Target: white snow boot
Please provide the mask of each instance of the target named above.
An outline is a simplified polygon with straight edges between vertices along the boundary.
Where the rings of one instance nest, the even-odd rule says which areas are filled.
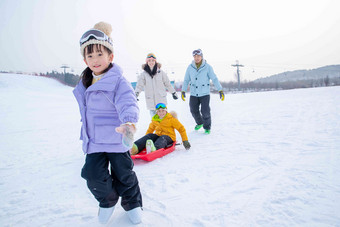
[[[138,224],[142,222],[141,215],[141,207],[136,207],[138,208],[135,208],[131,210],[127,211],[128,216],[130,220],[133,224]]]
[[[156,149],[152,140],[150,139],[146,141],[146,153],[148,154],[156,150]]]
[[[98,216],[98,221],[102,224],[106,224],[109,220],[114,210],[115,206],[109,208],[105,208],[99,207]]]

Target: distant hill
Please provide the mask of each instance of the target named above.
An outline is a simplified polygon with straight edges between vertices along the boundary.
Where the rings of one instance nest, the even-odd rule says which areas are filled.
[[[329,65],[331,66],[326,66],[314,69],[308,70],[302,70],[288,71],[283,73],[277,74],[267,77],[254,80],[253,82],[258,83],[271,83],[292,81],[309,80],[316,80],[326,78],[328,77],[330,79],[335,78],[339,78],[340,76],[340,65]]]

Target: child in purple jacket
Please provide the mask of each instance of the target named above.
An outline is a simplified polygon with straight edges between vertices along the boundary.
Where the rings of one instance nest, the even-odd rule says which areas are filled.
[[[121,196],[121,205],[127,213],[132,223],[137,224],[141,222],[141,218],[142,198],[137,177],[133,169],[133,164],[129,151],[133,143],[134,123],[138,122],[139,110],[135,94],[131,84],[122,76],[122,72],[119,66],[112,63],[114,57],[113,52],[113,43],[110,37],[112,30],[111,25],[104,22],[99,22],[91,29],[84,33],[80,40],[80,50],[85,62],[88,67],[83,71],[81,80],[73,92],[78,102],[82,121],[81,134],[80,138],[83,142],[83,150],[86,155],[86,160],[82,170],[81,175],[87,182],[87,186],[99,203],[98,221],[104,224],[108,222],[118,201]]]

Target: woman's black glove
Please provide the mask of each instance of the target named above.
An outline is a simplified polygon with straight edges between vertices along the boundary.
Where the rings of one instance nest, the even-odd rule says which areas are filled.
[[[172,92],[173,99],[176,100],[178,99],[177,93],[175,91],[173,94]]]

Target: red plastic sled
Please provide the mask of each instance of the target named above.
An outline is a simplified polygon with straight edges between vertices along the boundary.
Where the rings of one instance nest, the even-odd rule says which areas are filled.
[[[165,148],[162,148],[148,154],[147,154],[145,149],[139,153],[135,155],[131,155],[131,158],[134,159],[141,159],[147,161],[152,161],[156,159],[164,156],[174,151],[176,143],[173,143],[173,145],[169,147]]]

